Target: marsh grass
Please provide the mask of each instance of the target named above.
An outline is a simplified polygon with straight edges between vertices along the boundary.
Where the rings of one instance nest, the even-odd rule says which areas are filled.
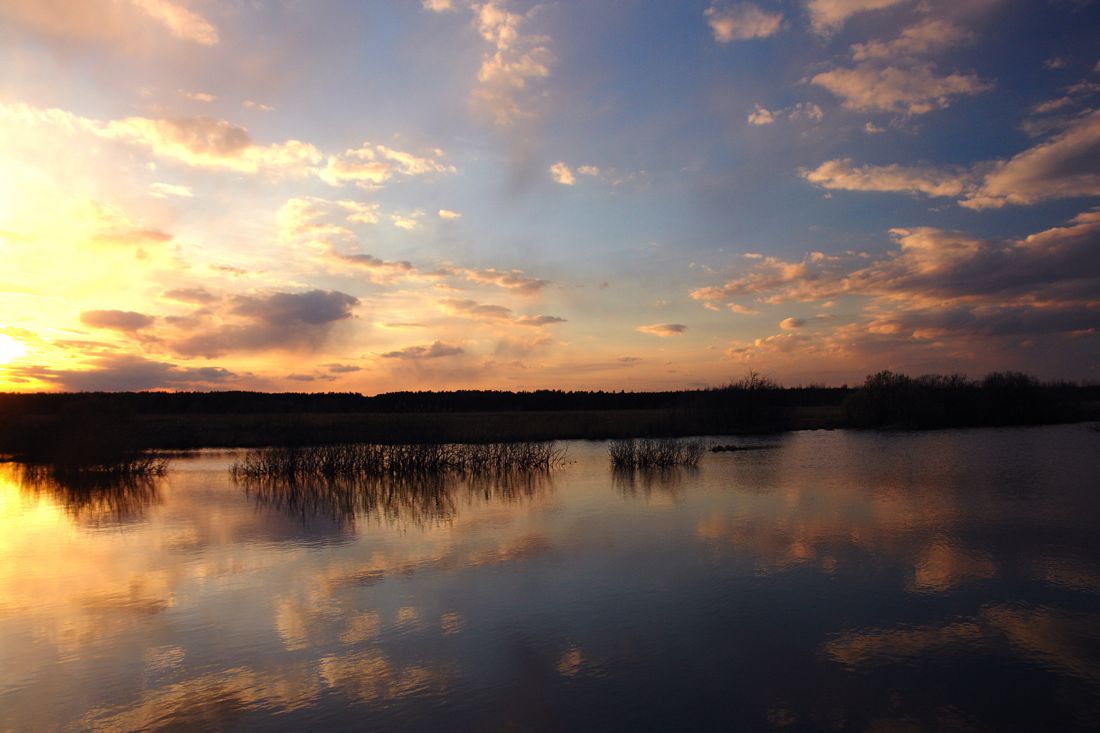
[[[697,466],[707,448],[702,440],[690,439],[660,438],[658,439],[634,439],[610,441],[608,445],[609,455],[613,467],[617,469],[645,469],[675,467],[692,467]]]
[[[460,444],[373,444],[367,443],[306,446],[273,447],[251,450],[230,468],[234,479],[251,479],[267,477],[301,480],[393,476],[411,476],[501,474],[529,471],[547,471],[560,465],[565,459],[565,450],[555,446],[553,442],[516,442],[510,443]]]

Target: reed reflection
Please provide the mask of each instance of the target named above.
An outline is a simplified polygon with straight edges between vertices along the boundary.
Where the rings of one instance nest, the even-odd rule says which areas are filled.
[[[695,467],[673,466],[644,467],[639,468],[615,466],[611,472],[613,486],[624,497],[641,497],[648,500],[656,493],[665,497],[674,499],[680,497],[685,490],[685,484],[698,476],[699,470]]]
[[[90,466],[52,463],[44,464],[11,464],[12,476],[23,492],[36,496],[45,495],[64,508],[74,520],[82,522],[110,521],[120,523],[140,520],[148,508],[161,502],[159,486],[167,470],[167,461],[154,457],[141,457],[122,462]]]
[[[379,524],[423,526],[450,520],[464,507],[474,503],[517,503],[535,498],[551,490],[553,469],[564,460],[564,453],[548,443],[520,443],[512,444],[460,445],[379,445],[367,444],[267,449],[250,452],[230,469],[233,479],[260,506],[274,508],[304,523],[323,518],[343,527],[354,527],[357,521],[365,519]]]

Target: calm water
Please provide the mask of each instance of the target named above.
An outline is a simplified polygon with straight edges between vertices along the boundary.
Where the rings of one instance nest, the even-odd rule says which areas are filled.
[[[567,443],[571,463],[549,477],[470,485],[331,487],[321,495],[234,484],[227,474],[235,454],[214,451],[176,460],[164,479],[113,490],[77,491],[0,466],[0,730],[258,729],[425,729],[636,728],[1069,730],[1100,727],[1100,434],[1077,425],[1045,428],[897,434],[807,432],[756,440],[774,449],[707,455],[697,471],[613,475],[602,443]]]

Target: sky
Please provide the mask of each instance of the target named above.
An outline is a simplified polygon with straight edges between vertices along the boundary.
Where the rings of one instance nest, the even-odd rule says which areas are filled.
[[[240,389],[377,393],[405,389],[687,389],[721,385],[755,371],[786,384],[853,384],[884,368],[913,374],[1020,370],[1045,378],[1100,380],[1100,3],[1087,0],[756,0],[752,2],[394,0],[352,3],[320,0],[0,0],[0,391]]]

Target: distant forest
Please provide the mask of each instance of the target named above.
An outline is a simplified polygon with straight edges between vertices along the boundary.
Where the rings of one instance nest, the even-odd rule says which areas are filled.
[[[886,371],[869,376],[859,387],[783,386],[755,373],[719,388],[658,392],[536,390],[529,392],[482,390],[392,392],[372,396],[350,393],[166,392],[0,394],[0,453],[26,455],[59,450],[72,452],[76,445],[124,435],[133,448],[175,448],[365,442],[471,442],[721,434],[838,427],[912,429],[1067,422],[1100,418],[1100,385],[1042,381],[1017,372],[997,372],[976,380],[957,375],[913,377]]]

